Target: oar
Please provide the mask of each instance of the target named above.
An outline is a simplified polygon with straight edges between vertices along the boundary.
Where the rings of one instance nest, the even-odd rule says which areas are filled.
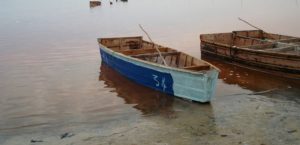
[[[139,26],[141,29],[147,36],[150,41],[150,42],[154,44],[154,47],[158,53],[161,59],[162,59],[165,66],[168,66],[160,51],[157,46],[156,44],[155,46],[155,44],[152,40],[149,35],[142,26],[140,23]]]
[[[253,25],[247,21],[242,19],[243,18],[238,17],[239,20],[243,22],[256,29],[260,30],[264,31],[263,30]]]
[[[254,28],[262,31],[269,35],[269,36],[269,37],[273,38],[275,40],[272,36],[270,36],[268,32],[267,32],[260,28],[254,25],[243,19],[239,17],[238,18],[239,20],[245,23]]]
[[[272,38],[267,32],[260,28],[254,25],[243,19],[239,17],[238,18],[239,20],[245,23],[254,28],[264,32],[270,36]],[[274,38],[273,37],[273,39],[274,39]]]

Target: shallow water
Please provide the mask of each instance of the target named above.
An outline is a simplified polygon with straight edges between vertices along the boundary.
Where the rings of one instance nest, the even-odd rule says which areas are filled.
[[[251,27],[241,22],[237,18],[242,17],[268,32],[290,35],[300,37],[300,8],[297,0],[267,0],[263,2],[259,0],[163,0],[130,0],[126,2],[115,2],[111,6],[107,0],[102,0],[103,6],[90,8],[88,1],[78,0],[25,1],[9,0],[1,0],[0,6],[0,144],[29,144],[31,139],[39,139],[44,140],[43,144],[65,144],[69,143],[80,144],[133,144],[195,144],[199,143],[208,144],[300,144],[299,136],[300,130],[300,85],[299,81],[290,80],[235,66],[214,60],[208,60],[221,68],[222,72],[219,79],[215,97],[210,104],[203,104],[193,103],[166,95],[138,85],[121,76],[106,66],[101,64],[96,38],[100,37],[144,35],[137,25],[142,24],[156,43],[172,47],[200,58],[199,34],[237,30],[252,29]],[[66,132],[71,132],[76,135],[66,140],[60,140],[58,136]],[[122,137],[117,136],[116,132],[122,132]],[[131,126],[135,129],[127,131]],[[175,140],[173,136],[178,136]]]

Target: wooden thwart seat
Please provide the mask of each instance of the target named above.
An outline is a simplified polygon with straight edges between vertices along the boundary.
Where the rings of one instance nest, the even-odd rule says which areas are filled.
[[[260,41],[265,41],[265,40],[258,38],[250,37],[239,35],[235,35],[235,37],[246,39],[250,39]]]
[[[147,54],[143,54],[131,55],[130,56],[137,58],[153,57],[158,57],[159,55],[159,53],[145,53]],[[161,54],[163,57],[173,55],[177,55],[180,53],[178,52],[161,52]]]
[[[149,53],[153,53],[157,52],[157,50],[153,48],[144,48],[140,49],[136,49],[122,50],[117,51],[125,55],[130,55],[130,56],[134,55],[143,54]],[[168,51],[168,48],[159,48],[160,53],[161,52],[165,52]]]
[[[276,45],[276,43],[271,43],[269,44],[263,44],[255,45],[243,46],[240,48],[244,48],[257,49],[263,49],[274,48]]]

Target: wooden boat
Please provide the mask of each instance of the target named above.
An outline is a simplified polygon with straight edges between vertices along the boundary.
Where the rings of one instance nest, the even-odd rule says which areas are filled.
[[[230,33],[226,33],[206,34],[200,35],[201,43],[201,52],[204,56],[206,55],[211,56],[211,55],[220,57],[230,61],[236,62],[241,64],[245,64],[249,66],[254,66],[270,72],[284,72],[284,74],[288,74],[288,77],[299,78],[300,80],[300,38],[275,34],[267,33],[261,30],[252,30],[248,31],[234,31]]]
[[[102,5],[101,4],[101,1],[93,0],[91,1],[90,2],[90,7],[92,8],[98,6]]]
[[[156,90],[179,97],[199,102],[209,102],[214,93],[219,70],[209,63],[198,59],[179,51],[143,40],[139,35],[138,37],[129,37],[107,38],[100,38],[98,39],[102,61],[112,68],[128,78],[138,83]],[[167,65],[163,64],[164,59]]]

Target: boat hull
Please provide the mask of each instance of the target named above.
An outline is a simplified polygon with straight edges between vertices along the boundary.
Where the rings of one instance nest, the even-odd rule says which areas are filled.
[[[260,68],[262,68],[265,70],[271,70],[288,73],[295,74],[300,74],[300,57],[295,55],[289,55],[276,53],[272,53],[261,51],[257,51],[244,48],[240,48],[232,47],[224,45],[208,42],[202,40],[201,43],[201,54],[210,56],[219,57],[224,59],[228,61],[232,61]]]
[[[214,92],[218,75],[218,70],[209,70],[204,73],[192,73],[185,71],[152,63],[147,62],[134,58],[120,54],[109,49],[104,46],[100,45],[100,54],[103,62],[124,76],[140,84],[162,92],[179,97],[199,102],[209,102],[214,94]]]

